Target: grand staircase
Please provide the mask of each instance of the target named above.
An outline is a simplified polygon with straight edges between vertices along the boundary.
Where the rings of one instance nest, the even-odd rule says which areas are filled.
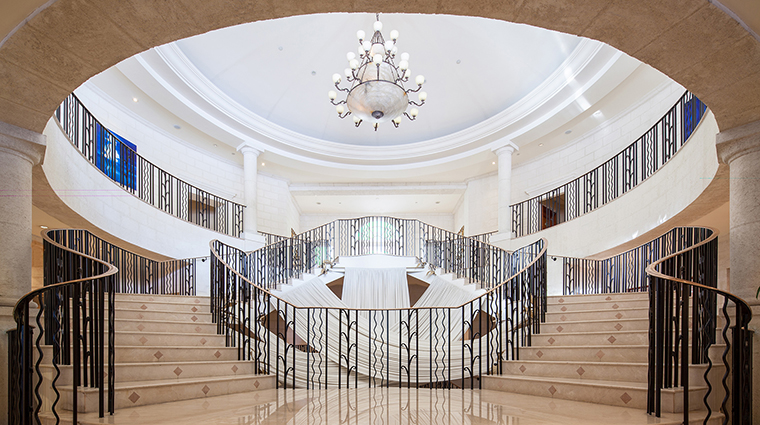
[[[547,296],[546,322],[541,325],[541,333],[532,336],[532,346],[520,348],[520,359],[503,362],[502,375],[483,376],[483,388],[507,392],[641,409],[647,409],[648,304],[648,293],[621,293],[617,294],[559,296]],[[691,409],[705,409],[702,400],[707,389],[703,379],[706,364],[690,367],[691,388],[689,402]],[[683,388],[663,389],[662,412],[683,412]],[[709,423],[721,423],[724,415],[713,413]],[[703,414],[694,414],[694,423],[702,423]],[[711,352],[711,357],[718,353],[717,346]]]
[[[208,297],[201,297],[117,294],[115,306],[115,408],[117,409],[246,392],[275,387],[274,376],[261,375],[254,368],[253,362],[238,361],[238,349],[225,347],[224,336],[216,334],[216,325],[211,322]],[[72,366],[61,366],[61,375],[57,382],[63,410],[72,410]],[[78,413],[98,412],[97,389],[80,387],[78,391]],[[52,347],[44,347],[46,359],[52,358]],[[52,365],[43,366],[52,379],[54,372]],[[48,403],[56,398],[49,389]],[[61,415],[64,422],[69,415],[65,413]],[[47,419],[55,422],[51,414]]]

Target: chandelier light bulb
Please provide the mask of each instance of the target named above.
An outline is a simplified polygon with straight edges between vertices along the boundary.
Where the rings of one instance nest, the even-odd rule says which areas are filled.
[[[427,93],[423,91],[421,92],[419,92],[418,96],[419,100],[423,102],[426,101],[427,97]]]
[[[374,54],[373,60],[374,64],[378,66],[382,63],[383,57],[381,54],[376,54],[375,56]]]
[[[340,74],[335,73],[337,74],[333,74],[332,78],[334,83],[340,83],[340,82],[342,78],[340,75]]]
[[[394,42],[390,40],[389,40],[387,41],[386,41],[384,46],[386,51],[390,52],[393,48],[394,46]]]
[[[418,86],[422,86],[425,82],[424,76],[423,75],[419,75],[415,78],[415,82]]]
[[[360,31],[357,31],[356,35],[360,43],[361,42],[364,40],[366,34],[365,33],[363,30],[358,30]]]
[[[410,57],[409,53],[405,52],[401,54],[400,58],[404,61],[409,61]]]
[[[328,92],[328,96],[330,100],[335,100],[337,97],[337,92],[332,90]]]
[[[399,63],[398,68],[403,71],[407,70],[409,65],[407,61],[402,59]]]
[[[361,118],[358,116],[354,115],[353,120],[354,123],[357,124],[361,121]]]
[[[373,26],[374,31],[382,31],[382,26],[383,28],[382,22],[378,21],[376,21]]]
[[[358,68],[359,66],[359,61],[355,59],[354,59],[349,62],[349,64],[350,68],[354,70]]]
[[[345,76],[348,77],[352,77],[353,74],[351,69],[350,68],[346,68],[344,71]]]
[[[417,117],[419,112],[417,108],[412,108],[409,113],[412,118]]]
[[[394,45],[391,50],[390,52],[392,56],[395,56],[397,54],[398,50],[397,46]]]
[[[345,111],[345,109],[343,105],[338,105],[337,107],[336,105],[336,110],[339,115],[344,113]]]
[[[390,37],[394,42],[398,39],[399,35],[399,32],[396,30],[392,30],[390,33]]]
[[[371,48],[372,44],[368,41],[365,40],[362,44],[362,47],[365,52],[369,52]]]
[[[393,121],[394,123],[399,124],[401,123],[401,117],[399,116],[393,119]]]
[[[412,70],[408,69],[404,72],[403,78],[406,80],[408,80],[411,76],[411,71]]]
[[[349,62],[355,59],[356,58],[356,54],[353,52],[348,52],[346,56]]]

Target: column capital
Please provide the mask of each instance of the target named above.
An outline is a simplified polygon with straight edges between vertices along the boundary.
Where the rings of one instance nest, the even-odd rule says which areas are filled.
[[[716,148],[720,161],[725,164],[730,165],[733,160],[744,155],[755,152],[760,151],[760,121],[755,121],[750,123],[723,131],[717,134],[716,139]]]
[[[507,142],[507,143],[491,149],[497,156],[500,156],[507,153],[511,154],[514,152],[519,150],[518,146],[515,144],[511,142]]]
[[[247,141],[240,144],[236,149],[236,150],[240,152],[244,155],[248,154],[252,154],[257,157],[265,151],[265,149],[259,145],[251,142]]]
[[[39,164],[43,160],[46,147],[46,139],[44,135],[0,121],[0,152],[4,152],[18,157],[23,160],[30,162],[32,166]]]

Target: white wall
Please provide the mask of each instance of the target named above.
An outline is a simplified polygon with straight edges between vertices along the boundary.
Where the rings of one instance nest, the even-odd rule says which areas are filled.
[[[471,180],[467,182],[467,188],[454,212],[454,227],[457,231],[464,225],[466,235],[474,235],[493,231],[498,229],[498,179],[496,174],[492,174],[481,178]]]
[[[265,232],[283,236],[289,236],[291,232],[291,228],[298,232],[300,228],[300,212],[296,203],[290,192],[288,181],[270,175],[259,173],[257,179],[257,195],[258,199],[257,208],[257,218],[258,230]]]
[[[405,219],[416,219],[428,224],[439,227],[445,230],[452,231],[459,230],[454,228],[454,218],[453,214],[445,213],[406,213],[400,214],[388,213],[381,216],[386,216]],[[347,214],[303,214],[300,221],[301,231],[306,231],[338,219],[355,218],[357,215]]]

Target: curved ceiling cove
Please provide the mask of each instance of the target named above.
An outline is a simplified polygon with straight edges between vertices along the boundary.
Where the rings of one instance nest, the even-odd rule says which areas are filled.
[[[399,52],[409,52],[412,75],[423,74],[427,80],[425,88],[431,98],[415,123],[403,122],[397,130],[388,124],[375,133],[369,125],[355,129],[350,120],[340,120],[327,100],[327,92],[333,88],[331,77],[334,73],[342,74],[347,65],[345,53],[357,51],[356,30],[371,32],[375,16],[371,14],[325,14],[293,17],[236,26],[175,42],[178,48],[209,83],[243,108],[274,124],[309,137],[350,145],[390,146],[418,142],[458,132],[494,116],[512,105],[535,89],[563,64],[580,42],[579,37],[522,25],[485,19],[448,16],[387,14],[379,16],[387,33],[396,28],[400,34],[397,44]]]

